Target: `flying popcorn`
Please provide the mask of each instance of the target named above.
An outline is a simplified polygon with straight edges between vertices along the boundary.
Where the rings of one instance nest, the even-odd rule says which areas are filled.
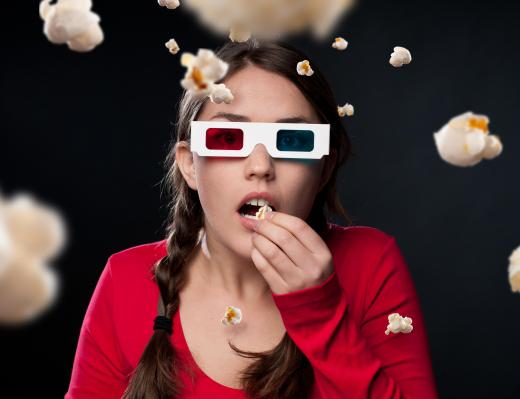
[[[10,261],[12,250],[12,243],[10,237],[8,233],[4,215],[5,202],[1,193],[0,194],[0,279],[2,278],[2,274],[7,270],[10,265]]]
[[[316,38],[324,39],[336,25],[344,13],[354,5],[355,0],[222,0],[218,1],[212,0],[184,0],[183,4],[185,8],[195,13],[201,22],[217,34],[226,35],[237,25],[244,26],[253,36],[264,39],[279,39],[283,36],[298,33],[309,28]]]
[[[170,53],[175,55],[176,54],[179,52],[180,48],[175,40],[175,39],[171,38],[168,42],[165,43],[166,49],[167,47]]]
[[[92,0],[59,0],[54,4],[50,4],[52,0],[43,0],[40,4],[39,9],[40,15],[44,22],[44,33],[50,42],[56,44],[62,44],[66,43],[71,50],[78,52],[86,52],[90,51],[100,44],[104,39],[104,34],[99,24],[100,20],[99,15],[91,11],[92,4]]]
[[[350,116],[354,115],[354,106],[348,103],[346,103],[343,107],[339,106],[337,107],[338,113],[340,117],[344,117],[345,115]]]
[[[236,26],[235,27],[231,27],[229,37],[233,42],[246,42],[251,37],[251,33],[249,30]]]
[[[213,89],[210,95],[210,100],[213,102],[218,104],[224,102],[227,104],[229,104],[233,101],[234,97],[229,88],[227,88],[223,83],[221,84],[217,84],[213,86]]]
[[[410,333],[413,329],[412,323],[412,319],[408,317],[404,317],[404,318],[397,313],[393,313],[388,316],[389,323],[385,332],[386,336],[391,332],[395,334],[400,333]]]
[[[520,245],[512,253],[509,258],[509,265],[508,269],[509,277],[509,281],[513,292],[520,292]]]
[[[55,210],[46,205],[39,203],[31,196],[27,194],[19,194],[7,201],[2,201],[0,208],[0,255],[6,251],[2,249],[2,243],[7,242],[9,247],[7,261],[8,265],[0,275],[0,324],[19,324],[26,322],[35,317],[47,309],[56,301],[59,284],[57,274],[48,267],[47,262],[55,258],[63,248],[66,240],[64,224],[60,214]]]
[[[489,160],[498,156],[502,151],[502,144],[498,136],[489,134],[488,124],[489,120],[487,116],[473,113],[469,111],[460,115],[454,117],[437,132],[433,134],[435,143],[440,156],[445,161],[456,166],[467,167],[476,165],[483,159]]]
[[[196,96],[209,96],[215,88],[214,82],[222,78],[226,75],[229,65],[225,62],[221,60],[209,49],[199,49],[196,56],[190,53],[183,53],[181,57],[181,65],[188,68],[184,77],[181,81],[181,85],[192,94]]]
[[[338,50],[344,50],[347,48],[348,44],[348,43],[344,38],[340,37],[336,37],[334,42],[332,43],[332,47]]]
[[[412,59],[411,54],[407,48],[396,46],[391,54],[391,56],[389,62],[392,66],[397,67],[401,67],[405,64],[409,64],[410,63]]]
[[[169,9],[174,9],[178,7],[179,7],[180,3],[179,0],[158,0],[158,4],[163,7],[165,7]]]
[[[19,325],[29,321],[34,318],[47,309],[55,302],[59,288],[59,281],[55,272],[51,270],[44,264],[31,260],[27,260],[20,258],[12,261],[11,267],[4,273],[0,279],[0,324]]]
[[[63,222],[61,217],[56,210],[39,203],[31,196],[27,194],[16,194],[9,202],[6,206],[4,215],[15,252],[24,253],[25,258],[30,257],[36,259],[50,259],[56,254],[61,251],[65,242],[65,232]]]
[[[235,325],[240,323],[242,319],[242,313],[240,309],[232,306],[228,306],[226,310],[225,315],[221,320],[222,324],[227,325],[225,326],[231,325]]]
[[[299,75],[301,75],[312,76],[314,72],[312,69],[308,60],[306,60],[299,62],[297,65],[297,71]]]

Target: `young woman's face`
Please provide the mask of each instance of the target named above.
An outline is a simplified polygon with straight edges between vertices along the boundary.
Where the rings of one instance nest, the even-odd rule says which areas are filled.
[[[309,214],[320,186],[325,157],[314,160],[305,160],[272,158],[263,144],[257,144],[249,156],[244,158],[220,157],[206,157],[193,153],[193,170],[196,177],[192,188],[197,190],[205,215],[206,226],[219,234],[220,238],[233,247],[234,251],[246,257],[250,257],[251,231],[245,228],[240,221],[238,209],[244,196],[252,191],[267,191],[275,198],[276,210],[305,220]],[[234,98],[231,104],[206,102],[197,119],[203,121],[277,122],[282,119],[301,117],[303,123],[320,123],[318,116],[310,104],[296,86],[285,77],[254,66],[248,66],[225,81],[226,86],[232,91]],[[223,116],[218,113],[234,114],[238,116]],[[300,79],[313,79],[303,75]]]

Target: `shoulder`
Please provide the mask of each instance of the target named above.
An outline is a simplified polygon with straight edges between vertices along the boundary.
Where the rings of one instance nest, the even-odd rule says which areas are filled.
[[[396,242],[395,238],[391,235],[377,228],[368,226],[340,226],[329,222],[330,229],[327,238],[327,242],[333,254],[342,256],[356,256],[359,260],[359,257],[377,258],[380,255],[390,246]]]
[[[350,226],[344,227],[330,223],[330,229],[327,238],[327,244],[333,257],[334,267],[340,283],[347,292],[354,296],[364,296],[369,286],[373,285],[375,280],[383,280],[397,268],[405,268],[404,260],[401,256],[395,237],[377,228],[366,226]]]
[[[361,322],[365,317],[367,310],[374,302],[376,298],[382,298],[381,307],[391,300],[398,300],[409,294],[414,292],[413,284],[404,258],[398,246],[395,237],[377,228],[366,226],[352,226],[344,227],[331,224],[327,239],[327,243],[333,257],[334,269],[337,275],[338,281],[349,301],[352,313],[357,320]]]
[[[145,278],[150,280],[153,276],[153,267],[157,261],[164,257],[167,253],[166,246],[166,239],[158,241],[137,245],[118,251],[109,256],[107,266],[114,279],[121,281],[121,279],[130,280],[140,280]]]
[[[121,250],[112,254],[110,257],[111,258],[118,261],[130,261],[138,260],[144,258],[148,258],[156,256],[162,256],[165,254],[166,244],[166,239],[158,241],[137,245]]]

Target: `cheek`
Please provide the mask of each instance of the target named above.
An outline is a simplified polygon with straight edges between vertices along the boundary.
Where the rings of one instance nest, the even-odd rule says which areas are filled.
[[[233,193],[244,191],[240,187],[240,177],[235,166],[230,166],[228,162],[224,165],[215,160],[212,160],[205,163],[204,167],[199,168],[197,179],[198,193],[201,204],[204,210],[210,213],[216,217],[220,215],[226,215],[225,211],[229,208],[234,210],[234,205],[238,200]]]
[[[288,208],[295,212],[300,213],[308,207],[308,203],[312,204],[314,200],[314,196],[313,196],[317,182],[317,177],[312,173],[302,171],[301,173],[292,174],[292,179],[289,175],[281,181],[279,186],[281,191],[283,192],[283,197],[287,202]]]
[[[319,179],[321,175],[323,159],[291,159],[286,161],[285,161],[280,166],[279,170],[280,174],[276,174],[280,177],[284,175],[284,180],[286,176],[291,176],[302,185],[307,186],[317,179]]]

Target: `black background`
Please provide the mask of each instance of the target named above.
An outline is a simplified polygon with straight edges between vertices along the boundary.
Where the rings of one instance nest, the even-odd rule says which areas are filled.
[[[518,120],[519,93],[520,7],[512,1],[363,1],[331,34],[325,43],[316,43],[306,34],[286,40],[302,48],[333,84],[338,104],[354,103],[355,116],[344,119],[356,154],[342,169],[338,182],[343,203],[358,225],[374,226],[396,237],[416,283],[428,329],[433,363],[440,394],[442,398],[514,398],[519,393],[520,323],[520,296],[511,292],[507,277],[508,256],[520,243],[520,132]],[[67,389],[81,323],[95,285],[109,255],[135,245],[162,239],[166,210],[159,185],[177,101],[185,69],[179,64],[180,53],[172,57],[163,44],[173,36],[183,51],[195,52],[201,47],[214,49],[228,39],[215,37],[187,11],[161,9],[154,0],[138,2],[95,2],[93,10],[101,16],[106,41],[91,53],[79,54],[46,41],[36,2],[12,2],[3,6],[1,84],[0,188],[7,196],[25,190],[62,210],[70,232],[67,248],[53,264],[60,276],[62,287],[58,303],[33,323],[17,329],[1,328],[0,333],[3,372],[2,389],[17,393],[17,397],[62,397]],[[489,115],[491,133],[500,135],[505,151],[497,158],[470,168],[459,168],[443,162],[438,155],[431,135],[452,117],[469,110]],[[389,55],[396,44],[409,48],[414,60],[398,70],[388,64]],[[338,34],[350,41],[347,51],[338,52],[329,45]]]

